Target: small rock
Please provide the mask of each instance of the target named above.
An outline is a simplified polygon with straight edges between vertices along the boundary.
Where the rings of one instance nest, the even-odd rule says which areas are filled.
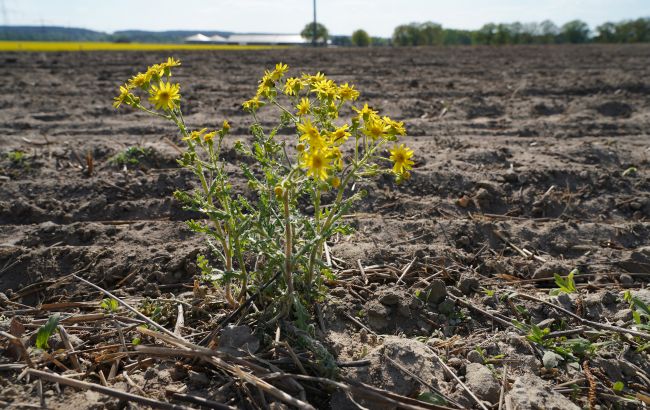
[[[457,246],[461,247],[465,247],[470,245],[471,243],[469,236],[463,235],[459,237],[456,242]]]
[[[616,312],[614,316],[614,321],[628,322],[629,321],[633,319],[633,313],[631,309],[625,308],[627,309],[622,309]]]
[[[442,314],[448,315],[454,312],[455,304],[452,300],[448,299],[446,299],[437,306],[437,310]]]
[[[462,277],[457,286],[464,295],[469,295],[480,288],[480,283],[477,278],[469,277]]]
[[[555,391],[540,378],[531,374],[527,374],[517,378],[514,383],[511,389],[506,396],[506,407],[515,410],[529,410],[534,409],[557,410],[580,410],[580,408],[565,397]]]
[[[153,367],[148,367],[144,373],[144,377],[146,380],[150,380],[156,377],[157,371],[158,370]]]
[[[627,288],[632,287],[634,284],[634,280],[632,276],[628,274],[622,274],[619,276],[619,280],[622,287]]]
[[[398,295],[394,293],[384,292],[379,298],[380,303],[381,303],[387,306],[393,306],[398,304],[399,302],[399,297]]]
[[[602,296],[601,299],[601,303],[606,306],[610,306],[616,304],[618,300],[617,296],[613,293],[609,291],[605,291]]]
[[[392,312],[390,308],[382,304],[376,300],[371,300],[366,306],[367,313],[368,317],[368,324],[372,329],[380,331],[384,329],[390,324],[388,319],[391,313]]]
[[[456,357],[453,357],[448,360],[447,364],[451,367],[456,369],[460,368],[463,364],[463,362],[460,358]]]
[[[144,287],[143,294],[144,296],[156,298],[161,296],[161,292],[158,287],[159,286],[155,283],[149,282]]]
[[[242,326],[231,326],[222,330],[219,340],[219,349],[227,352],[235,356],[247,355],[249,353],[254,353],[259,349],[260,343],[257,337],[253,336],[249,326],[244,325]]]
[[[476,350],[471,350],[467,355],[466,357],[469,362],[483,364],[483,358],[481,354]]]
[[[491,371],[484,365],[476,363],[471,363],[466,366],[466,384],[471,391],[481,400],[485,400],[491,403],[495,403],[498,401],[500,392],[500,384],[495,380]]]
[[[202,373],[190,370],[188,373],[188,376],[191,383],[197,386],[207,386],[209,383],[209,379],[205,373]]]
[[[329,291],[330,295],[340,298],[344,298],[347,294],[347,291],[342,287],[337,287]]]
[[[597,295],[589,295],[584,299],[583,304],[585,311],[585,315],[588,319],[597,321],[600,319],[603,309],[601,302],[600,303],[601,298]]]
[[[569,310],[573,310],[573,303],[571,297],[568,295],[570,294],[562,293],[557,296],[557,301],[565,308]]]
[[[438,304],[446,298],[447,294],[447,290],[444,281],[438,279],[434,279],[429,286],[426,291],[428,298],[428,302],[434,304]]]
[[[557,261],[550,260],[544,263],[538,268],[534,272],[532,278],[552,278],[556,273],[561,275],[566,273],[570,271],[567,266]]]

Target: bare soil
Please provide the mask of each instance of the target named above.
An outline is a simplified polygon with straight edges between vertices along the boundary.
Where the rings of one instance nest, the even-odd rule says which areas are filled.
[[[644,339],[595,328],[547,305],[512,295],[516,292],[544,299],[586,320],[631,329],[635,323],[621,292],[627,288],[649,304],[650,250],[650,46],[587,46],[366,49],[297,49],[245,52],[177,52],[184,65],[174,75],[181,84],[187,123],[215,127],[227,118],[233,126],[232,140],[246,137],[251,121],[239,105],[254,94],[258,78],[278,61],[287,62],[294,72],[324,72],[334,80],[354,83],[371,106],[405,123],[417,160],[410,182],[399,186],[387,177],[368,187],[369,194],[351,219],[358,232],[329,244],[338,281],[331,283],[331,295],[321,307],[322,319],[315,334],[342,365],[341,376],[412,398],[438,388],[449,406],[477,407],[477,403],[436,358],[440,356],[478,397],[492,407],[503,399],[516,408],[530,408],[542,402],[546,408],[589,407],[591,380],[594,403],[604,407],[640,408],[650,389],[648,355],[640,349]],[[192,188],[192,177],[176,165],[180,140],[171,125],[140,113],[111,108],[118,85],[137,71],[168,56],[160,53],[0,53],[0,313],[0,330],[27,340],[54,310],[66,317],[97,313],[102,294],[67,275],[78,274],[140,308],[150,299],[167,312],[159,321],[173,330],[179,299],[187,304],[184,321],[200,325],[180,329],[188,339],[196,342],[226,313],[220,303],[202,304],[195,301],[196,254],[207,247],[182,221],[199,216],[183,210],[171,195],[174,190]],[[238,381],[221,389],[232,378],[190,360],[157,360],[138,366],[136,356],[124,358],[108,386],[161,400],[172,400],[170,389],[245,408],[263,407],[274,400]],[[4,336],[0,352],[0,406],[46,404],[52,408],[119,408],[126,404],[110,397],[43,382],[41,396],[36,377],[17,377],[24,371]],[[525,334],[497,319],[541,324],[597,344],[595,352],[549,367],[542,364],[543,349],[527,341]],[[65,323],[76,351],[121,343],[111,321]],[[304,381],[307,400],[319,408],[355,408],[349,396]],[[108,349],[82,353],[82,380],[98,383],[98,370],[108,375],[115,361],[101,357]],[[577,268],[578,293],[549,298],[554,273],[565,275]],[[64,345],[54,347],[60,366],[32,350],[32,359],[59,374],[73,367]],[[146,155],[137,164],[119,165],[110,160],[130,146],[146,147]],[[281,349],[268,354],[270,341],[259,336],[267,358],[278,359]],[[292,362],[281,362],[288,373],[301,372]],[[617,381],[625,382],[623,393],[611,389]],[[379,404],[354,396],[372,409]],[[92,157],[93,173],[88,176],[87,157]],[[126,332],[127,342],[137,334],[133,327]],[[268,331],[250,323],[258,336]],[[121,375],[125,368],[137,389]],[[64,308],[62,302],[80,302]]]

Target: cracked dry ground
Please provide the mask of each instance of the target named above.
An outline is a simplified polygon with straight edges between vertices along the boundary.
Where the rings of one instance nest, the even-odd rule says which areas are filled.
[[[417,159],[410,182],[397,187],[388,177],[377,182],[351,219],[358,231],[349,238],[338,238],[329,245],[340,278],[323,308],[324,328],[318,334],[339,361],[367,360],[365,367],[344,368],[343,375],[413,398],[436,387],[451,406],[479,406],[440,364],[432,352],[443,356],[450,367],[487,406],[501,401],[501,378],[507,366],[507,400],[513,408],[566,408],[572,403],[588,408],[590,384],[581,359],[543,366],[542,352],[514,328],[498,323],[470,307],[479,307],[493,316],[546,326],[555,331],[576,329],[580,322],[536,301],[504,297],[516,291],[546,299],[588,320],[629,328],[634,320],[621,291],[628,289],[647,304],[650,267],[650,184],[648,180],[650,142],[650,46],[559,46],[551,47],[287,50],[244,52],[173,52],[184,64],[173,77],[181,83],[187,122],[199,128],[230,120],[235,138],[245,138],[251,121],[239,106],[255,92],[257,79],[278,61],[287,62],[294,72],[324,72],[334,80],[354,83],[371,106],[406,124]],[[98,53],[0,54],[0,290],[0,330],[7,331],[20,303],[27,306],[68,301],[89,302],[66,310],[66,315],[93,310],[102,296],[75,280],[55,281],[75,272],[139,306],[143,297],[190,300],[197,252],[205,250],[204,242],[185,227],[183,220],[197,216],[182,210],[171,197],[173,190],[192,187],[192,176],[178,168],[172,141],[181,144],[172,126],[128,109],[117,111],[110,106],[118,85],[135,72],[167,57],[167,53]],[[587,359],[596,379],[595,403],[600,406],[641,407],[650,389],[647,354],[638,352],[641,339],[589,329],[573,334],[601,345]],[[206,370],[210,378],[174,373],[158,364],[155,372],[136,369],[130,374],[148,395],[162,399],[170,385],[234,405],[253,406],[228,389],[218,390],[223,381]],[[39,403],[34,380],[16,379],[21,369],[2,368],[0,403]],[[73,402],[82,408],[117,406],[117,400],[45,385],[45,398],[51,407],[66,407]],[[566,274],[577,267],[578,293],[550,299],[553,273]],[[68,327],[83,348],[116,340],[115,333],[92,339],[92,323]],[[129,146],[147,147],[147,157],[127,170],[109,161]],[[344,394],[321,395],[310,390],[312,402],[323,408],[354,406]],[[49,312],[21,318],[27,338]],[[94,172],[89,178],[84,169],[87,154],[94,159]],[[125,390],[132,388],[118,377],[110,383]],[[623,393],[611,389],[616,381],[625,382]],[[9,156],[17,150],[26,153],[23,161]],[[200,317],[206,329],[214,318]],[[270,126],[272,118],[262,114],[262,121]],[[0,363],[11,363],[6,350]]]

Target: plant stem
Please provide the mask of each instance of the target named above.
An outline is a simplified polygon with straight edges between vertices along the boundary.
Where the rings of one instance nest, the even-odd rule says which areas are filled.
[[[318,240],[310,254],[309,261],[306,285],[307,285],[307,290],[312,290],[312,283],[314,275],[314,266],[317,253],[320,251],[322,244],[322,240]],[[319,237],[321,232],[322,232],[320,224],[320,213],[321,192],[318,183],[315,188],[314,213],[314,221],[315,229],[317,237]]]
[[[290,305],[293,297],[293,293],[294,289],[293,285],[292,268],[292,250],[293,246],[292,241],[292,231],[289,204],[289,190],[285,190],[283,197],[285,222],[285,280],[287,287],[288,304]]]
[[[229,245],[230,231],[226,225],[225,227],[228,232],[224,232],[224,227],[222,227],[220,222],[212,218],[211,219],[220,238],[220,241],[224,251],[225,261],[225,272],[232,272],[232,255],[231,248]],[[209,186],[206,180],[204,172],[200,161],[197,161],[195,166],[196,172],[200,179],[203,190],[210,205],[213,205],[213,201]],[[184,138],[189,137],[186,126],[182,117],[177,116],[172,112],[170,112],[170,117],[180,130]],[[237,304],[232,295],[230,279],[225,284],[224,289],[225,297],[230,307],[236,307]],[[188,144],[193,152],[194,150],[194,146],[188,138]]]

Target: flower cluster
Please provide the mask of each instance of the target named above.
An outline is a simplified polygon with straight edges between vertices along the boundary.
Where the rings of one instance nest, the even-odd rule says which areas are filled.
[[[135,90],[140,89],[149,93],[149,101],[153,107],[157,110],[171,111],[180,107],[180,84],[173,84],[168,80],[171,75],[171,68],[182,65],[180,61],[170,57],[165,62],[150,66],[145,73],[140,72],[134,76],[122,86],[120,86],[120,94],[114,98],[113,106],[118,109],[122,103],[128,105],[138,108],[144,108],[141,104],[140,97],[133,93]]]
[[[366,104],[359,108],[353,104],[360,95],[353,85],[346,83],[339,85],[320,72],[314,75],[303,74],[299,77],[284,78],[289,68],[286,64],[278,63],[272,71],[266,71],[259,83],[256,96],[243,103],[243,108],[255,116],[259,109],[269,103],[277,106],[291,116],[298,134],[296,149],[299,154],[298,163],[308,176],[320,181],[328,181],[332,187],[339,188],[343,171],[347,164],[343,155],[343,145],[350,139],[355,141],[354,161],[360,161],[359,153],[371,151],[375,153],[388,142],[395,142],[401,136],[407,135],[404,124],[381,115]],[[408,179],[414,163],[412,159],[414,152],[403,144],[395,144],[389,150],[390,155],[388,159],[393,162],[392,171],[399,180]],[[340,115],[348,103],[356,115],[348,122],[339,121]],[[289,100],[291,105],[286,107],[280,104],[279,96],[283,94]]]

